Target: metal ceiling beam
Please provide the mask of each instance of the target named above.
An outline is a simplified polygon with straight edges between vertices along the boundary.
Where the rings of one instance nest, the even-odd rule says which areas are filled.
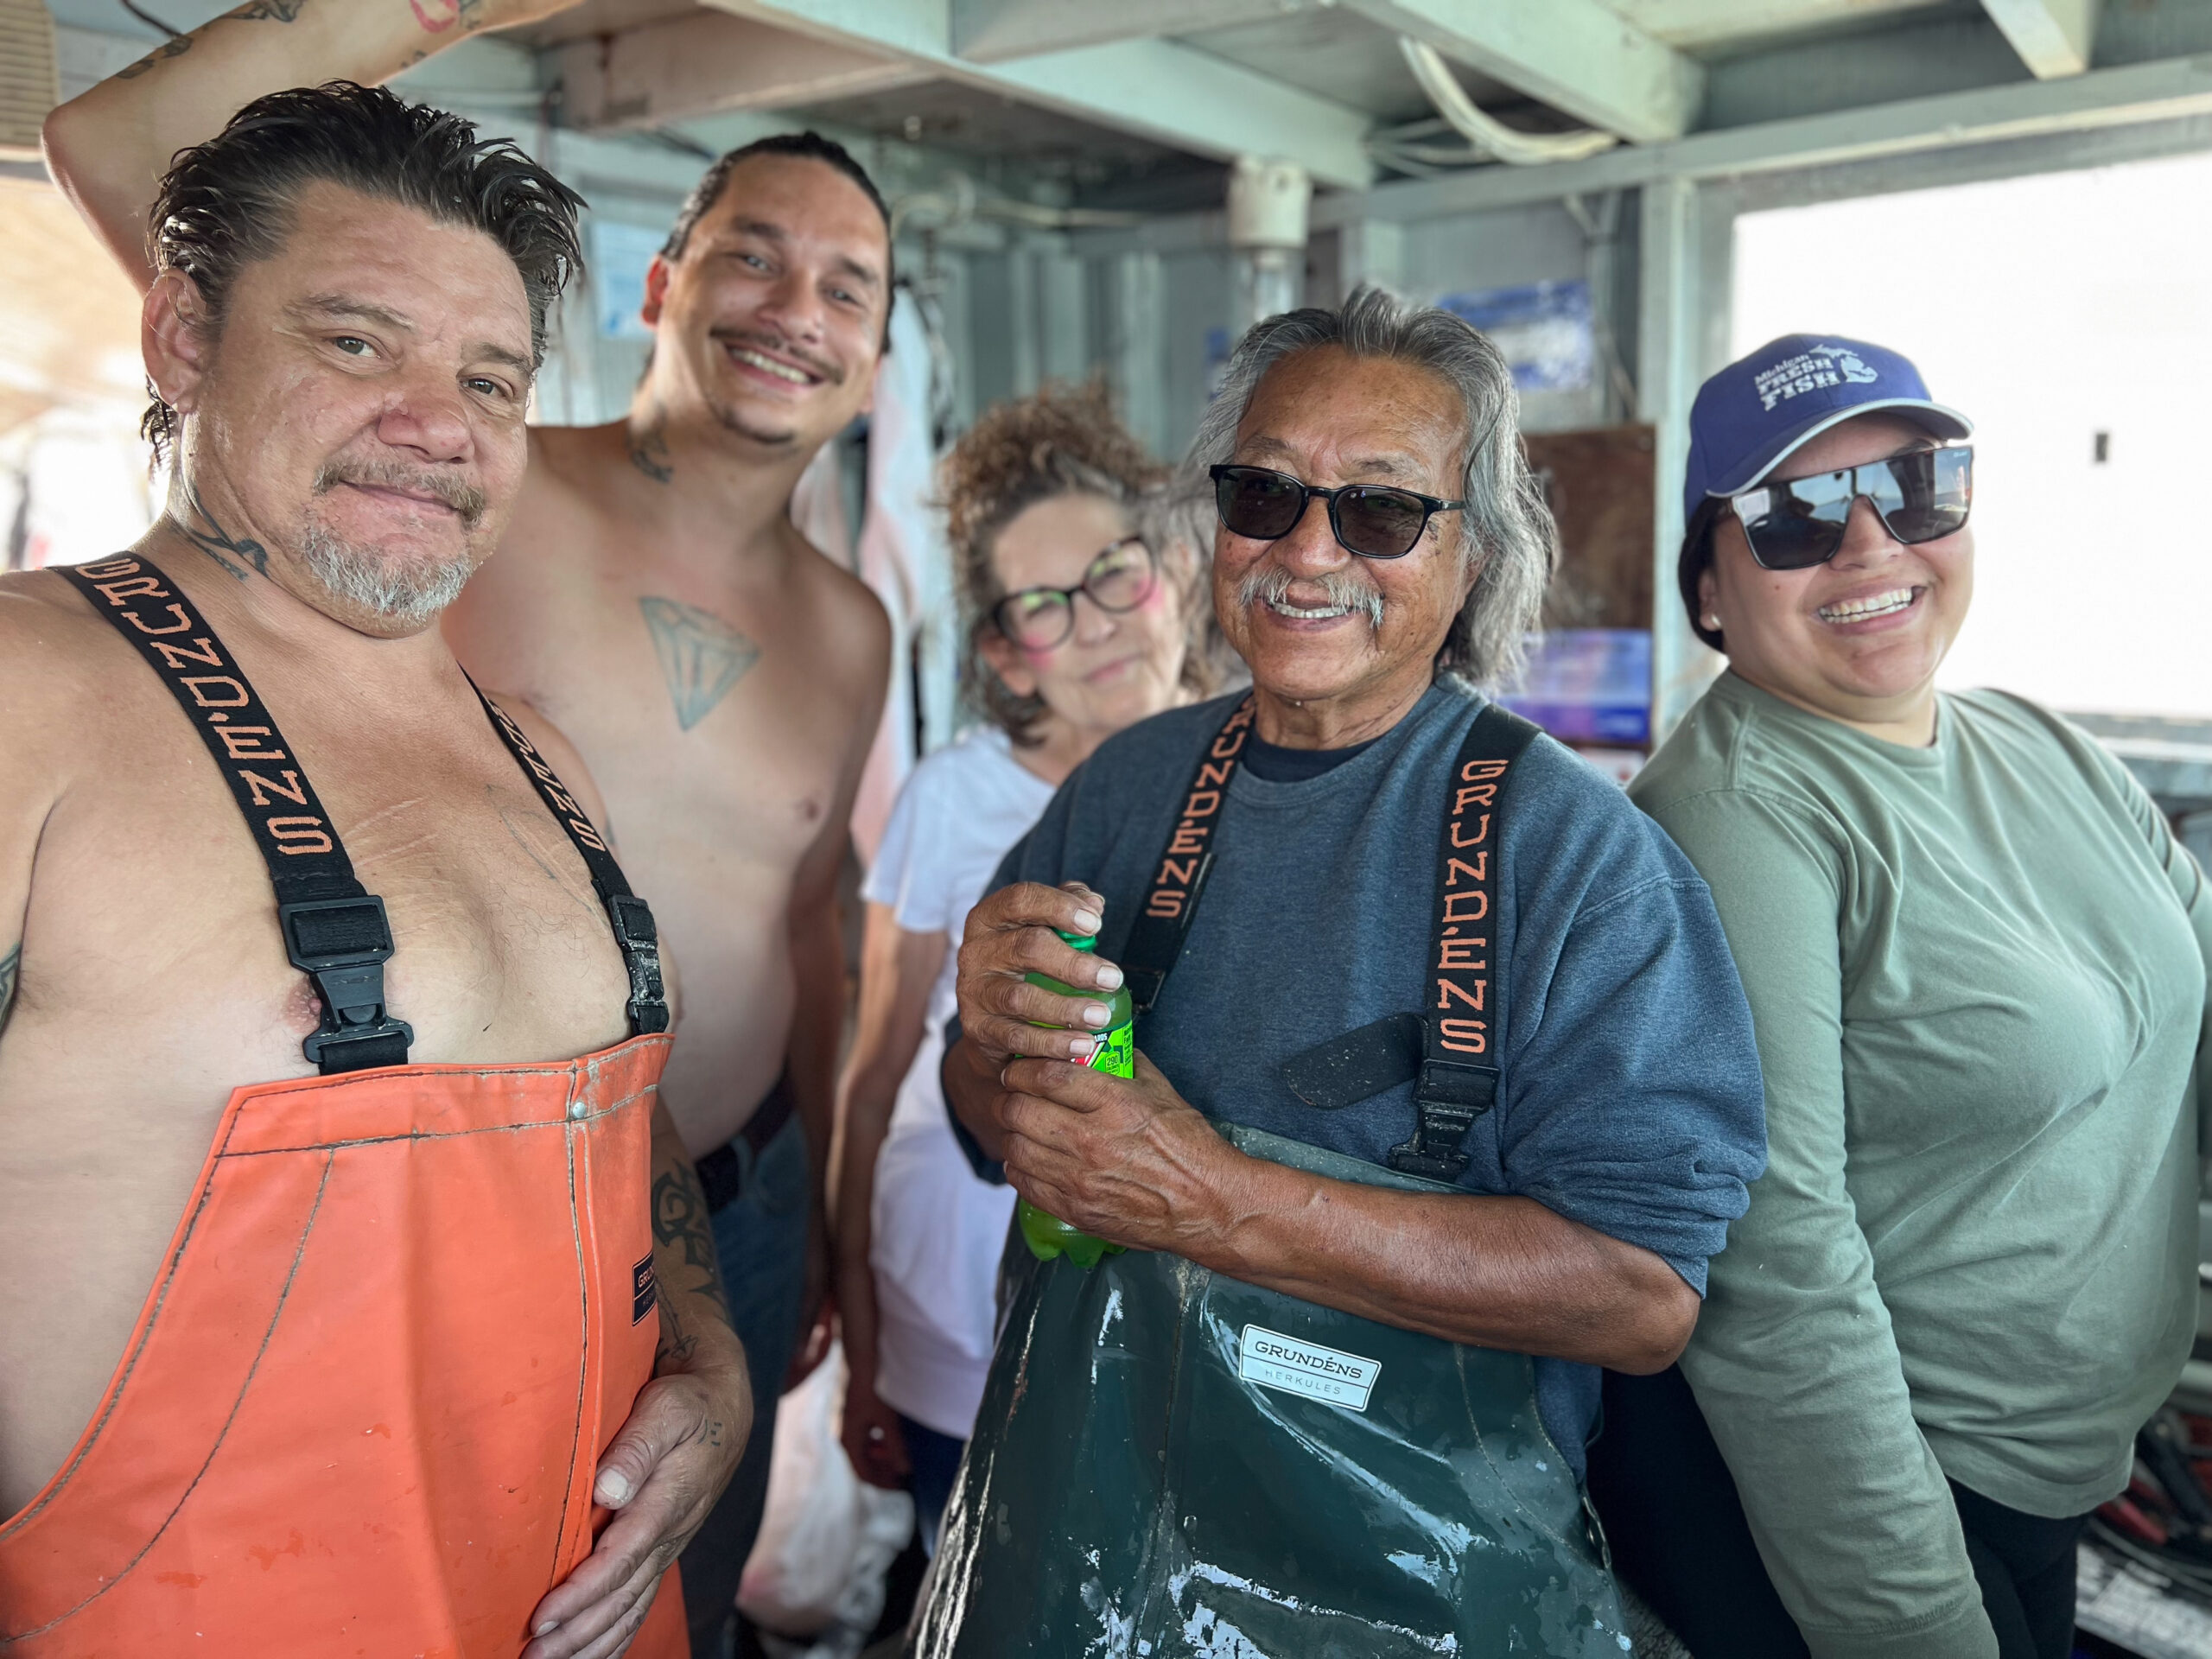
[[[1665,45],[1599,0],[1126,0],[1107,6],[1092,0],[950,0],[954,50],[974,61],[1005,62],[1046,52],[1159,35],[1185,35],[1339,4],[1390,32],[1423,41],[1445,54],[1596,127],[1646,143],[1679,137],[1693,125],[1702,98],[1704,73],[1694,60]]]
[[[978,63],[1002,62],[1031,55],[1133,39],[1190,35],[1204,30],[1262,22],[1319,8],[1325,0],[1124,0],[1108,7],[1091,0],[950,0],[951,47],[959,56]]]
[[[1609,9],[1668,45],[1688,48],[1742,42],[1764,36],[1783,36],[1817,29],[1825,24],[1897,14],[1945,3],[1942,0],[1606,0]]]
[[[1516,3],[1471,3],[1469,0],[1341,0],[1344,7],[1395,33],[1426,41],[1437,50],[1581,121],[1641,144],[1678,139],[1693,126],[1703,97],[1703,70],[1694,60],[1656,41],[1596,0],[1522,0]]]
[[[708,7],[853,50],[893,57],[941,78],[1199,154],[1225,159],[1249,152],[1296,162],[1323,184],[1358,188],[1372,181],[1376,171],[1363,146],[1370,121],[1364,113],[1166,39],[1132,40],[1042,54],[998,66],[969,61],[952,51],[951,0],[702,0]]]
[[[2082,74],[2090,67],[2099,0],[1982,0],[1984,8],[2036,78],[2044,79]]]
[[[1410,220],[1515,206],[1672,179],[1724,180],[2056,135],[2088,133],[2192,117],[2212,117],[2212,58],[2183,58],[2101,70],[2060,80],[2031,81],[1694,135],[1669,144],[1617,149],[1585,162],[1537,168],[1481,167],[1439,180],[1391,183],[1362,194],[1316,198],[1312,219],[1317,231],[1365,216]],[[1083,238],[1085,247],[1111,245],[1113,232],[1090,232]]]
[[[929,71],[884,53],[860,51],[725,13],[703,11],[625,30],[605,38],[568,42],[549,54],[562,88],[563,117],[575,127],[588,131],[651,127],[737,110],[788,107],[888,90],[929,79]]]

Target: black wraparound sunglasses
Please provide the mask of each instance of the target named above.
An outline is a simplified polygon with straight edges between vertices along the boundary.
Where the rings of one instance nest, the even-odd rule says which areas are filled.
[[[1728,498],[1757,563],[1771,571],[1814,568],[1832,559],[1842,546],[1852,507],[1862,497],[1867,499],[1890,534],[1905,545],[1924,543],[1950,535],[1965,527],[1971,510],[1973,448],[1969,446],[1916,450],[1844,470],[1764,485]]]
[[[1234,535],[1268,542],[1288,535],[1303,517],[1312,499],[1324,499],[1336,540],[1351,552],[1371,559],[1394,559],[1405,556],[1416,545],[1433,514],[1465,509],[1466,500],[1446,500],[1391,486],[1359,485],[1327,488],[1311,486],[1290,475],[1265,467],[1219,464],[1210,467],[1221,521]]]

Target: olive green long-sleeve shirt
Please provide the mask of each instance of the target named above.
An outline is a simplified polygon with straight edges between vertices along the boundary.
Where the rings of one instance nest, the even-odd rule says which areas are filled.
[[[1715,683],[1631,787],[1710,884],[1752,1008],[1766,1085],[1770,1162],[1711,1271],[1710,1297],[1682,1364],[1739,1488],[1763,1559],[1817,1659],[1948,1659],[1995,1654],[1945,1476],[2004,1504],[2051,1517],[2085,1512],[2126,1485],[2133,1433],[2173,1385],[2194,1336],[2200,1131],[2212,888],[2133,779],[2088,735],[2026,702],[1991,691],[1941,697],[1935,745],[1907,749],[1797,709],[1728,674]]]

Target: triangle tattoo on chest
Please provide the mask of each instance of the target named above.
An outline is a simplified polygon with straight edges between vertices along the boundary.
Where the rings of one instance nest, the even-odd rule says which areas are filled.
[[[745,634],[724,620],[697,607],[658,596],[642,596],[639,601],[680,727],[688,732],[709,713],[759,659],[761,649]]]

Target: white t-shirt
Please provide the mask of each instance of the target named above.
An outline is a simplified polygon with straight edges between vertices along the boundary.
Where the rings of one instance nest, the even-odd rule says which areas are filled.
[[[1015,1200],[1012,1189],[987,1184],[975,1175],[951,1129],[939,1082],[944,1028],[956,1010],[957,954],[968,911],[981,899],[1002,856],[1032,826],[1052,798],[1054,788],[1018,764],[1004,732],[980,726],[919,764],[899,793],[861,893],[866,900],[891,906],[899,927],[916,933],[944,931],[950,944],[943,967],[930,993],[921,1046],[901,1085],[875,1172],[871,1256],[879,1308],[878,1395],[898,1410],[940,1433],[964,1439],[970,1433],[983,1389],[994,1344],[995,1280]]]

